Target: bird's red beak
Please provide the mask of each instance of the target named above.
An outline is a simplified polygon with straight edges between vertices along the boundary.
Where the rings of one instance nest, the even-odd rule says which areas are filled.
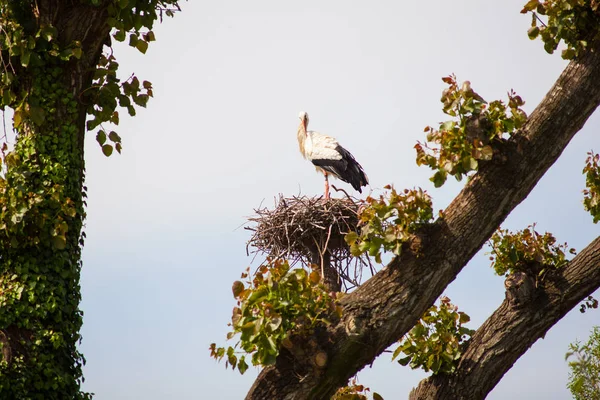
[[[307,120],[305,116],[302,120],[302,123],[304,127],[304,129],[306,133],[307,134],[308,134],[307,131],[308,133],[307,128]]]

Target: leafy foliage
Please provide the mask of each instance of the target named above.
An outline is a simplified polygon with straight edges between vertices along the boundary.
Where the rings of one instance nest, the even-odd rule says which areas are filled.
[[[592,331],[589,340],[584,344],[577,342],[570,344],[569,351],[566,355],[566,359],[574,358],[575,360],[568,363],[570,369],[568,387],[573,396],[577,400],[600,399],[600,327],[596,326]]]
[[[470,321],[470,317],[465,313],[458,310],[447,297],[442,297],[439,306],[433,306],[423,315],[419,321],[401,341],[400,346],[393,352],[393,360],[404,353],[404,357],[397,361],[404,366],[409,365],[414,369],[421,368],[426,372],[431,371],[435,374],[448,374],[454,372],[467,343],[474,331],[463,326]]]
[[[38,105],[35,97],[19,92],[19,75],[23,75],[27,69],[38,67],[53,59],[57,61],[86,58],[81,42],[76,40],[68,43],[62,43],[57,28],[48,24],[32,25],[33,15],[32,5],[27,2],[9,2],[5,0],[0,3],[0,25],[2,29],[0,37],[0,50],[4,51],[1,62],[0,75],[0,108],[7,106],[14,109],[15,115],[14,123],[17,128],[25,117],[30,117],[39,125],[43,123],[45,111]],[[135,106],[146,107],[149,98],[153,95],[151,82],[147,81],[140,82],[134,74],[122,81],[117,75],[119,65],[112,53],[112,48],[108,47],[106,52],[101,56],[94,70],[93,85],[81,95],[81,99],[87,106],[87,113],[92,117],[87,124],[87,129],[92,130],[103,123],[119,124],[119,116],[118,107],[125,108],[132,117],[136,114]],[[113,38],[118,41],[123,41],[128,37],[128,44],[145,54],[151,41],[155,41],[155,35],[152,29],[154,22],[164,14],[170,16],[179,8],[177,0],[113,0],[107,7],[108,14],[107,23],[113,30]],[[116,132],[108,137],[112,144],[105,143],[106,135],[103,128],[96,134],[104,155],[111,155],[113,146],[119,153],[122,147],[120,137]],[[93,5],[100,6],[100,0],[87,0]]]
[[[152,84],[148,81],[140,81],[134,73],[127,80],[121,80],[117,75],[119,65],[113,55],[112,47],[100,57],[94,73],[94,82],[86,97],[89,104],[87,110],[88,114],[92,117],[87,123],[87,129],[92,130],[103,123],[108,122],[118,126],[120,118],[117,107],[125,108],[130,116],[136,116],[136,110],[135,106],[146,107],[149,98],[153,97]],[[107,23],[112,29],[112,37],[119,42],[127,41],[128,45],[145,55],[150,43],[156,40],[155,34],[152,30],[154,23],[165,15],[169,17],[174,16],[174,12],[180,10],[177,0],[113,0],[107,9],[108,13]],[[104,155],[109,156],[113,153],[113,146],[120,154],[122,149],[121,137],[113,130],[108,135],[102,127],[97,133],[96,137]],[[96,5],[100,4],[100,0],[87,0]],[[106,143],[107,138],[113,143]]]
[[[520,13],[532,13],[531,27],[528,31],[529,38],[533,40],[540,36],[544,44],[544,49],[551,54],[556,50],[560,42],[564,42],[567,48],[562,51],[562,59],[572,59],[576,57],[587,48],[589,42],[600,37],[600,13],[599,8],[600,2],[596,0],[551,0],[547,1],[535,0],[529,0]],[[545,22],[540,16],[544,16]]]
[[[523,100],[511,90],[508,94],[508,105],[497,99],[489,104],[471,88],[470,81],[465,81],[460,87],[455,76],[451,75],[441,79],[449,86],[443,92],[441,100],[444,113],[454,118],[439,124],[437,129],[427,125],[424,130],[427,134],[427,143],[418,142],[415,146],[417,156],[416,161],[418,165],[426,165],[436,172],[430,179],[437,188],[445,183],[448,175],[452,175],[459,181],[470,172],[478,169],[479,162],[491,160],[494,155],[494,145],[512,134],[524,124],[527,118],[525,112],[521,108],[524,104]]]
[[[305,334],[321,324],[330,324],[329,318],[340,312],[332,297],[321,284],[321,277],[317,269],[309,272],[301,268],[291,269],[287,261],[275,259],[264,265],[260,266],[251,280],[248,269],[242,276],[246,283],[239,281],[234,282],[232,290],[238,304],[233,310],[232,320],[230,324],[233,330],[226,335],[228,340],[240,334],[239,342],[231,348],[218,347],[213,342],[210,347],[211,356],[218,360],[226,357],[226,368],[229,364],[233,369],[237,368],[242,374],[249,368],[244,355],[251,354],[252,365],[273,365],[282,345],[292,346],[289,338],[295,334]],[[235,351],[239,347],[244,354],[238,358]]]
[[[83,313],[79,310],[80,292],[81,248],[84,242],[85,197],[83,151],[84,125],[81,118],[87,111],[96,121],[118,123],[118,115],[108,109],[125,95],[136,105],[145,105],[144,96],[151,95],[151,84],[138,82],[135,76],[118,85],[118,91],[104,85],[118,68],[114,58],[102,58],[97,68],[105,68],[111,72],[96,74],[93,87],[90,67],[99,62],[95,49],[92,55],[79,39],[43,21],[51,21],[64,15],[57,12],[57,16],[39,15],[44,9],[31,0],[0,0],[0,110],[12,109],[16,141],[12,150],[5,141],[1,148],[2,166],[0,177],[0,340],[3,346],[10,346],[0,362],[0,398],[15,399],[90,399],[92,394],[81,391],[83,356],[77,348]],[[109,8],[108,15],[115,19],[105,23],[123,23],[125,28],[138,33],[142,27],[149,29],[163,6],[176,6],[176,1],[111,0],[107,1],[84,0],[91,6]],[[115,131],[106,136],[120,152],[121,139]],[[143,18],[131,28],[123,22],[137,17]],[[112,145],[104,144],[103,153],[112,153]],[[89,12],[89,8],[83,5],[74,12]]]
[[[600,155],[589,152],[583,172],[586,176],[586,189],[583,191],[584,195],[584,209],[592,215],[594,224],[600,221]]]
[[[348,386],[340,388],[334,395],[330,400],[369,400],[368,394],[369,395],[370,388],[364,386],[358,383],[356,378],[353,378]],[[375,392],[373,392],[372,397],[373,400],[383,400],[382,396]]]
[[[507,276],[517,271],[526,272],[535,272],[541,277],[550,269],[559,269],[568,263],[565,253],[576,254],[575,249],[568,247],[567,243],[561,244],[556,244],[556,239],[552,234],[547,232],[542,235],[535,230],[535,223],[516,233],[511,233],[507,230],[498,229],[492,236],[489,242],[491,248],[490,259],[496,274]]]
[[[580,312],[585,314],[586,310],[594,309],[598,309],[599,303],[597,299],[590,295],[583,302],[580,306]]]
[[[401,252],[402,246],[419,227],[430,222],[433,218],[433,213],[431,197],[420,188],[411,190],[405,189],[403,193],[397,193],[393,187],[389,185],[384,188],[390,190],[389,194],[383,195],[378,199],[367,197],[367,206],[359,210],[359,221],[360,233],[350,231],[345,237],[345,241],[349,244],[352,255],[359,256],[367,252],[379,263],[381,263],[381,251],[389,251],[398,256]]]

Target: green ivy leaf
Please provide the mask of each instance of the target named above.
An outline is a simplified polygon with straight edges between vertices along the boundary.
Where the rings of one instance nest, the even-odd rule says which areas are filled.
[[[21,54],[20,59],[21,64],[23,67],[27,67],[29,63],[30,60],[31,52],[27,50],[23,49]]]
[[[31,119],[35,124],[39,126],[43,124],[45,119],[45,112],[42,107],[35,106],[31,106],[29,110],[29,115]]]
[[[52,236],[52,242],[55,248],[59,250],[64,250],[66,247],[66,239],[64,236],[60,235],[58,236]]]

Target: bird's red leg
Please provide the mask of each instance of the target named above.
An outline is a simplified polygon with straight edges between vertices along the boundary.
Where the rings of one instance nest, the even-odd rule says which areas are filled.
[[[324,174],[325,178],[325,199],[329,199],[330,197],[329,191],[328,174],[326,173]]]

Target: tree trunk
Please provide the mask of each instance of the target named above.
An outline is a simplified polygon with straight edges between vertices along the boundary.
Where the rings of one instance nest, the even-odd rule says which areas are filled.
[[[279,363],[262,371],[247,395],[246,399],[327,399],[351,377],[407,332],[434,302],[514,208],[525,199],[542,176],[560,155],[574,135],[579,131],[600,103],[600,45],[596,43],[579,59],[570,63],[546,96],[534,111],[521,131],[511,139],[501,155],[491,162],[483,165],[444,212],[444,216],[422,232],[423,240],[417,256],[409,249],[355,291],[342,298],[343,315],[339,323],[329,328],[326,336],[320,343],[320,348],[326,349],[328,362],[324,368],[310,370],[296,365],[306,365],[303,361]],[[600,286],[600,282],[592,282],[591,288]]]
[[[517,360],[523,354],[558,321],[600,285],[600,237],[598,237],[570,262],[565,268],[547,275],[539,287],[531,292],[532,296],[515,303],[510,295],[501,305],[475,333],[454,374],[433,376],[422,381],[410,394],[409,400],[441,400],[448,399],[473,400],[484,399]]]
[[[83,399],[91,396],[80,391],[83,357],[76,349],[83,315],[79,309],[82,227],[85,215],[83,182],[84,176],[83,146],[87,105],[81,102],[81,95],[91,84],[94,70],[110,29],[106,22],[106,4],[96,7],[77,1],[41,0],[35,2],[14,2],[16,22],[24,27],[25,34],[34,36],[40,27],[52,25],[58,30],[56,40],[62,50],[68,48],[76,41],[80,42],[84,54],[78,59],[61,60],[36,47],[31,49],[32,57],[26,66],[22,58],[16,59],[18,86],[15,94],[22,97],[24,106],[16,108],[14,124],[17,134],[15,149],[6,155],[6,173],[1,186],[2,223],[0,262],[0,338],[4,363],[0,363],[0,399],[42,398],[47,399]],[[5,62],[8,55],[2,53]]]

